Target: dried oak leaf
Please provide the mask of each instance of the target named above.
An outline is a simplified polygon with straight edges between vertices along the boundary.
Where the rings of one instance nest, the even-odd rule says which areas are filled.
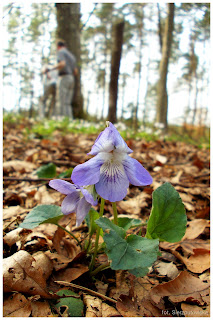
[[[87,265],[79,264],[78,265],[74,265],[74,266],[70,268],[66,268],[65,270],[62,270],[58,272],[54,275],[54,280],[59,280],[64,281],[71,282],[76,279],[80,277],[83,274],[89,270]]]
[[[3,238],[4,243],[11,247],[14,244],[18,242],[23,242],[26,237],[31,233],[32,233],[32,230],[29,230],[21,228],[17,228],[7,233]]]
[[[32,312],[32,317],[53,317],[50,307],[50,306],[47,301],[42,302],[38,301],[33,301],[31,302]]]
[[[73,260],[71,259],[70,259],[62,255],[60,255],[57,253],[53,253],[49,251],[46,251],[45,253],[53,263],[53,267],[56,271],[66,268],[68,264]]]
[[[112,288],[110,291],[109,296],[114,298],[116,301],[118,298],[121,294],[126,295],[128,295],[131,285],[130,287],[129,273],[125,271],[121,270],[117,270],[119,271],[116,271],[116,288]]]
[[[176,256],[177,258],[178,256],[180,260],[184,263],[188,270],[195,273],[202,273],[206,270],[210,268],[210,251],[205,249],[199,248],[201,249],[193,249],[193,254],[189,257],[185,257],[181,256],[177,251]]]
[[[117,310],[118,310],[123,317],[139,317],[143,316],[143,312],[140,307],[138,303],[137,299],[133,298],[130,296],[125,295],[121,294],[118,299],[116,305]]]
[[[60,199],[60,195],[57,193],[52,193],[51,196],[49,191],[48,191],[46,186],[41,186],[36,193],[34,197],[36,201],[40,204],[54,204]]]
[[[133,291],[130,295],[122,294],[118,297],[116,306],[119,312],[125,317],[162,317],[162,311],[155,306],[154,306],[149,296],[150,291],[155,285],[159,283],[157,279],[150,279],[146,276],[142,278],[135,278],[133,287],[129,291],[129,292]],[[134,296],[133,298],[132,293]]]
[[[158,308],[165,309],[163,297],[168,297],[169,301],[173,303],[184,302],[191,302],[198,305],[205,305],[205,297],[209,295],[209,284],[203,282],[198,278],[192,275],[186,271],[182,271],[177,278],[166,283],[158,285],[152,289],[151,288],[150,295],[151,299]]]
[[[22,207],[18,205],[16,206],[9,206],[8,208],[4,208],[3,211],[3,220],[10,219],[10,218],[14,218],[27,211],[26,208],[22,208]]]
[[[18,160],[12,160],[3,163],[3,170],[7,172],[15,171],[22,172],[32,172],[36,167],[36,165],[30,162]]]
[[[172,279],[176,278],[179,273],[179,272],[176,266],[173,262],[168,263],[161,261],[157,261],[157,263],[155,265],[155,269],[158,271],[159,275],[163,276],[167,276],[168,278]]]
[[[133,198],[131,198],[125,201],[122,201],[118,202],[118,207],[119,207],[126,212],[130,212],[132,214],[136,215],[140,214],[142,208],[144,208],[147,204],[146,200],[151,197],[150,196],[150,195],[146,193],[140,193],[140,194]]]
[[[102,317],[102,300],[96,297],[90,295],[84,294],[83,301],[86,306],[86,317]]]
[[[111,306],[106,303],[102,302],[102,317],[106,318],[107,317],[120,317],[121,315],[115,308]]]
[[[168,243],[164,242],[160,243],[160,247],[171,252],[175,255],[175,257],[185,264],[188,269],[189,270],[196,273],[201,273],[210,268],[210,245],[208,242],[201,239],[194,239],[190,240],[186,239],[182,241],[177,243]],[[183,255],[179,252],[180,247],[182,249]]]
[[[183,252],[186,256],[193,254],[195,249],[201,249],[210,250],[210,245],[208,242],[201,239],[196,239],[192,240],[184,239],[186,240],[175,243],[161,242],[160,243],[160,247],[165,250],[169,250],[170,252],[176,256],[177,249],[181,248]]]
[[[45,280],[47,280],[51,274],[53,270],[53,264],[51,260],[49,258],[43,251],[40,251],[33,254],[33,258],[34,258],[36,262],[36,266],[38,266],[42,269],[42,273]]]
[[[25,296],[20,293],[15,293],[11,295],[8,298],[4,299],[3,308],[3,317],[29,317],[31,313],[32,310],[30,301],[25,298]]]
[[[198,307],[200,306],[184,303],[181,304],[182,313],[180,313],[180,316],[191,317],[210,317],[210,306],[206,306],[205,308]]]
[[[35,230],[33,230],[33,232],[26,236],[25,241],[22,248],[29,252],[37,252],[41,250],[48,249],[51,247],[52,243],[44,234]]]
[[[139,299],[124,295],[121,295],[118,300],[116,306],[118,310],[123,317],[161,317],[162,315],[162,311],[152,304],[149,298],[146,298],[141,300],[137,300]]]
[[[199,235],[203,233],[206,227],[210,227],[210,221],[205,219],[195,219],[195,220],[188,222],[186,232],[183,238],[182,237],[182,241],[186,239],[196,239]]]
[[[31,295],[39,295],[47,298],[52,296],[48,293],[46,287],[46,280],[42,268],[36,264],[36,261],[30,254],[23,250],[21,250],[13,255],[7,258],[3,259],[3,288],[4,292],[18,291],[19,292],[27,293]]]
[[[100,293],[104,295],[106,295],[107,290],[109,285],[108,283],[105,283],[97,279],[95,282],[95,285],[98,293]]]

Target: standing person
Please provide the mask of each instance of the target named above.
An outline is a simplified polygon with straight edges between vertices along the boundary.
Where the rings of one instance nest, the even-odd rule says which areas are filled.
[[[58,74],[56,70],[46,71],[52,69],[51,68],[50,64],[49,66],[45,67],[45,73],[43,77],[43,85],[44,93],[42,99],[42,116],[44,116],[49,118],[54,112],[55,114],[56,95],[56,87],[58,76]],[[48,105],[47,104],[48,99],[50,99],[50,101]]]
[[[72,108],[71,104],[74,93],[75,81],[75,76],[77,75],[78,71],[76,65],[76,59],[72,53],[68,50],[64,41],[62,40],[58,40],[57,43],[57,62],[58,62],[51,70],[57,69],[58,70],[59,80],[59,95],[60,111],[62,115],[68,116],[73,119],[73,115]]]

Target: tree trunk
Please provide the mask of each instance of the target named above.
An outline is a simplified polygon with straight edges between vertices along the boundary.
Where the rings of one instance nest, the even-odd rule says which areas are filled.
[[[194,102],[194,106],[192,120],[192,125],[195,125],[195,123],[197,112],[197,106],[198,90],[198,79],[196,69],[195,72],[195,91]]]
[[[117,104],[118,88],[118,84],[119,72],[121,56],[122,52],[123,38],[124,25],[124,21],[118,23],[113,26],[112,38],[113,42],[112,45],[111,66],[111,72],[109,88],[109,105],[108,120],[114,124],[117,120]]]
[[[143,27],[143,17],[142,15],[141,22],[138,27],[139,46],[139,60],[138,81],[137,98],[136,104],[135,113],[133,120],[133,128],[135,132],[138,128],[138,112],[139,108],[140,94],[140,88],[142,73],[142,53],[143,39],[142,35]],[[143,6],[142,8],[142,13],[143,11]]]
[[[161,15],[159,3],[157,3],[158,13],[158,30],[159,42],[161,51],[162,53],[162,43],[163,45],[162,40],[162,34],[161,19]]]
[[[164,34],[163,41],[162,52],[162,56],[160,64],[160,78],[158,82],[157,93],[157,105],[156,122],[164,125],[164,132],[167,132],[167,118],[168,108],[167,85],[167,77],[168,71],[169,59],[171,52],[172,40],[172,36],[174,24],[174,3],[168,3],[168,15],[166,21]]]
[[[72,52],[76,58],[77,61],[78,73],[75,80],[75,91],[72,103],[73,108],[73,112],[74,118],[83,118],[83,97],[81,91],[81,58],[80,35],[80,3],[56,3],[57,15],[57,37],[62,39],[66,42],[68,50]]]

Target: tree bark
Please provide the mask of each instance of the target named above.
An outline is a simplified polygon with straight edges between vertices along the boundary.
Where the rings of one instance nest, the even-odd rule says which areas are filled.
[[[66,42],[68,50],[72,52],[76,58],[78,70],[78,74],[75,79],[75,91],[72,103],[73,108],[73,112],[74,118],[83,118],[83,97],[81,91],[81,58],[80,35],[80,3],[56,3],[57,15],[57,37],[64,40]]]
[[[124,21],[118,23],[113,26],[112,37],[113,42],[112,45],[111,66],[111,72],[109,88],[109,105],[108,120],[113,123],[117,122],[117,104],[118,88],[118,84],[119,72],[121,56],[122,52],[123,38],[124,25]]]
[[[164,125],[164,130],[166,133],[167,129],[167,120],[168,108],[167,85],[167,76],[168,72],[169,58],[171,53],[172,39],[174,24],[174,12],[175,8],[174,3],[168,3],[168,15],[166,21],[164,34],[163,41],[162,52],[162,56],[160,64],[160,78],[158,82],[157,91],[157,105],[156,122]]]

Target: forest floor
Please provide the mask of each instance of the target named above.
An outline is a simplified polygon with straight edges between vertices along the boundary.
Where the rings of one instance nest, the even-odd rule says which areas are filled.
[[[57,175],[89,159],[88,153],[98,135],[73,133],[63,134],[58,130],[54,131],[49,138],[26,137],[23,133],[24,124],[4,122],[3,174],[4,178],[3,218],[4,292],[4,316],[41,317],[72,315],[72,308],[80,309],[83,317],[141,317],[145,316],[162,317],[169,316],[210,317],[210,298],[209,293],[210,275],[210,156],[209,149],[201,148],[182,142],[163,141],[127,140],[128,146],[134,151],[132,156],[143,164],[153,177],[153,185],[141,188],[131,185],[124,201],[117,202],[118,214],[128,217],[140,219],[145,223],[149,217],[152,201],[152,192],[165,182],[170,182],[179,193],[185,207],[188,221],[186,234],[179,243],[160,242],[160,255],[145,277],[139,279],[125,271],[103,270],[93,277],[89,275],[88,268],[89,262],[88,257],[73,238],[53,224],[43,224],[31,230],[17,228],[31,209],[40,204],[52,204],[60,206],[64,196],[49,187],[47,179],[38,178],[35,171],[44,164],[55,163]],[[79,227],[75,227],[75,213],[61,219],[60,224],[70,230],[82,243],[87,235],[88,228],[85,222]],[[53,295],[61,289],[67,289],[67,294],[78,297],[56,299]],[[96,268],[107,261],[107,256],[103,253],[96,259]],[[104,214],[108,217],[112,216],[111,203],[105,201]],[[139,234],[141,227],[131,229],[131,233]],[[142,236],[146,231],[145,225],[142,229]],[[75,308],[71,303],[78,301]],[[81,307],[79,301],[83,302]]]

